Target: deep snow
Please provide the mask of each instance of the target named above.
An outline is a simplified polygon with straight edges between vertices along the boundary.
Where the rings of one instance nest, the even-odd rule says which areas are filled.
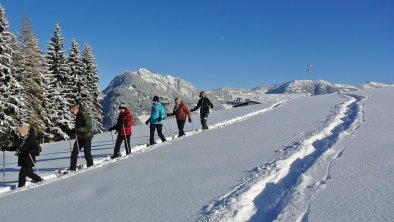
[[[274,101],[264,104],[212,112],[209,119],[210,131],[190,131],[185,138],[176,139],[147,148],[136,144],[147,143],[148,127],[136,126],[132,138],[133,156],[105,162],[107,154],[112,152],[111,133],[106,133],[95,136],[93,153],[97,164],[94,168],[83,169],[72,175],[52,179],[54,170],[68,166],[70,150],[68,142],[44,145],[44,151],[38,159],[39,172],[47,175],[48,179],[42,184],[38,184],[27,189],[7,191],[9,186],[0,190],[0,218],[5,221],[21,221],[27,218],[31,221],[53,220],[60,221],[250,221],[352,221],[388,221],[394,218],[390,210],[393,206],[392,201],[394,194],[390,187],[393,183],[393,119],[392,115],[393,104],[389,102],[394,94],[394,87],[361,91],[355,94],[338,94],[292,99],[284,95],[283,101]],[[17,178],[16,158],[7,151],[7,168],[6,185],[14,184]],[[166,123],[169,140],[176,129],[174,120]],[[193,124],[187,124],[188,130],[199,127],[198,114],[193,117]]]

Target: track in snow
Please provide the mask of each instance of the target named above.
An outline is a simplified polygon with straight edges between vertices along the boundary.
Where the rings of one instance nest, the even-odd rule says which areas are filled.
[[[340,143],[341,139],[349,135],[359,127],[363,121],[363,113],[362,109],[365,98],[360,96],[352,95],[345,95],[346,101],[336,107],[334,115],[328,117],[324,123],[322,129],[315,132],[308,133],[309,136],[305,136],[303,140],[295,142],[285,147],[281,152],[282,156],[262,166],[255,168],[248,176],[244,178],[244,181],[230,192],[204,207],[201,211],[201,215],[198,221],[272,221],[277,219],[281,221],[307,221],[310,199],[319,187],[319,185],[324,185],[330,177],[329,173],[329,169],[333,161],[341,156],[345,148],[343,147],[337,151],[335,145]],[[315,174],[305,175],[304,173],[313,168],[319,168],[323,167],[323,179],[314,178]],[[317,180],[315,189],[309,189],[313,180]]]
[[[85,163],[76,167],[80,170],[71,173],[59,176],[58,174],[60,170],[61,171],[66,170],[66,168],[57,170],[52,173],[40,175],[44,178],[44,182],[34,183],[27,182],[25,187],[19,188],[16,189],[16,184],[0,189],[0,197],[27,190],[51,183],[74,176],[82,173],[88,171],[93,170],[118,161],[130,158],[135,154],[147,152],[160,147],[164,145],[183,138],[195,135],[202,132],[202,130],[194,130],[196,131],[186,132],[186,136],[179,138],[175,135],[166,136],[167,142],[156,141],[157,144],[147,147],[146,144],[138,145],[131,147],[131,155],[126,156],[124,150],[122,153],[122,157],[111,160],[109,156],[94,159],[95,164],[91,167],[87,168]],[[265,113],[282,106],[286,103],[287,100],[284,100],[277,102],[266,108],[242,115],[237,117],[222,121],[209,127],[211,128],[204,132],[214,130],[228,126],[238,122],[243,121],[260,114]],[[99,143],[110,142],[108,141],[103,141]],[[112,143],[108,144],[112,146]],[[95,146],[101,146],[102,144]]]

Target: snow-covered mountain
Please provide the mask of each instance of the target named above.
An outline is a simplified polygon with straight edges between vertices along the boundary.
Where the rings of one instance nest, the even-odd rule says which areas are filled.
[[[340,84],[333,84],[329,82],[322,80],[296,80],[280,84],[275,84],[269,87],[267,91],[268,94],[292,93],[319,95],[332,93],[339,92],[345,92],[358,90],[358,88],[354,86],[350,85]]]
[[[385,87],[389,86],[393,86],[393,85],[382,83],[373,82],[369,82],[364,84],[352,85],[344,84],[332,83],[322,80],[295,80],[288,82],[284,83],[276,84],[266,87],[256,87],[255,89],[261,90],[262,89],[267,89],[267,94],[295,93],[297,94],[320,95],[333,93],[340,92],[345,92],[354,91],[362,89],[377,88]]]
[[[104,121],[104,127],[107,128],[115,123],[118,113],[118,105],[121,103],[126,103],[131,110],[135,120],[135,123],[139,123],[143,121],[150,110],[152,97],[156,95],[160,97],[166,103],[173,104],[173,98],[180,97],[187,103],[194,103],[197,98],[196,90],[192,84],[180,78],[169,75],[164,76],[159,74],[155,74],[146,69],[142,68],[135,72],[125,72],[115,77],[103,92],[104,98],[102,103],[103,107]],[[171,105],[168,109],[172,109]],[[143,118],[140,121],[139,117]]]
[[[378,88],[387,87],[394,87],[394,84],[388,84],[375,82],[369,81],[371,82],[368,82],[364,84],[362,84],[356,85],[357,88],[362,89]]]

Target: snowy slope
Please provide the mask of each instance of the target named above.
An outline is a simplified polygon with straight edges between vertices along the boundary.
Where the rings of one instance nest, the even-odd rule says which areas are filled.
[[[212,112],[209,119],[211,130],[200,132],[190,131],[185,138],[173,140],[147,148],[136,144],[145,143],[148,129],[144,126],[135,127],[133,138],[133,156],[116,161],[101,162],[111,150],[111,133],[95,136],[93,154],[98,165],[92,168],[79,170],[75,175],[47,180],[46,184],[38,184],[31,189],[11,191],[0,191],[0,217],[6,221],[21,221],[27,218],[31,221],[51,220],[56,221],[273,221],[365,221],[391,221],[394,215],[391,210],[393,195],[391,190],[393,166],[393,140],[389,139],[393,132],[392,103],[387,103],[394,94],[393,88],[359,91],[355,94],[337,94],[293,99],[252,106]],[[40,170],[51,176],[53,171],[68,164],[69,149],[65,142],[46,145],[38,163]],[[7,153],[7,181],[15,182],[18,170],[12,153]],[[169,138],[175,127],[173,118],[166,126]],[[187,124],[188,130],[200,127],[196,113],[193,124]],[[376,204],[372,209],[367,203]]]

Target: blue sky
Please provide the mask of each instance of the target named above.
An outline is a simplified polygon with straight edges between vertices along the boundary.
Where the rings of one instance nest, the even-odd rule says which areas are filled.
[[[206,0],[126,1],[114,0],[110,1],[78,0],[57,1],[49,0],[2,0],[1,4],[6,8],[6,16],[10,23],[10,31],[18,32],[23,16],[27,16],[43,50],[53,33],[54,24],[59,23],[66,41],[67,54],[71,40],[74,36],[81,46],[86,42],[92,46],[100,76],[100,86],[103,90],[116,75],[126,70],[133,71],[143,67],[155,73],[170,74],[180,77],[192,83],[199,89],[210,89],[224,87],[253,87],[307,78],[306,65],[312,63],[312,78],[326,80],[332,82],[352,84],[373,81],[394,83],[394,1],[388,0],[335,0],[327,1],[305,0]]]

